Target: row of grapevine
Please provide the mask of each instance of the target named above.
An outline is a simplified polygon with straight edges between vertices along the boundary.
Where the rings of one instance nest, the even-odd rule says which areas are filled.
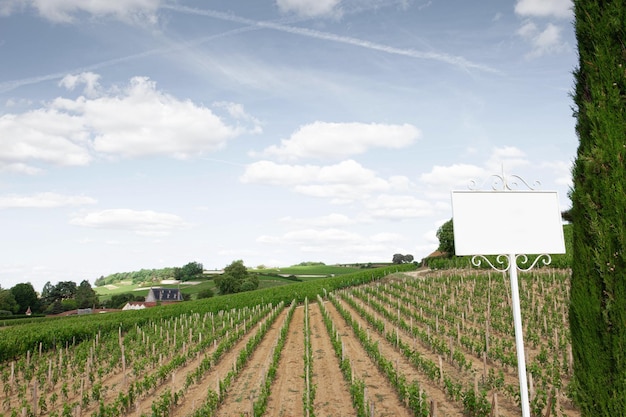
[[[86,342],[54,352],[47,352],[13,362],[0,371],[5,396],[3,403],[5,410],[26,409],[27,413],[53,415],[59,412],[62,401],[64,409],[68,403],[73,408],[79,407],[84,410],[116,402],[120,404],[119,409],[128,409],[137,399],[150,395],[179,368],[211,347],[219,354],[242,335],[248,329],[270,312],[272,306],[266,305],[215,314],[209,313],[201,316],[197,313],[149,323],[142,327],[136,326],[124,335],[120,330],[116,336],[110,333],[101,339],[98,334],[93,342]],[[107,388],[120,383],[126,388],[126,393],[115,399],[108,395]],[[28,399],[27,391],[32,391],[32,402]]]
[[[332,292],[329,296],[334,306],[339,312],[343,318],[352,328],[368,355],[375,363],[387,379],[396,392],[400,401],[408,405],[414,416],[428,417],[430,410],[430,405],[424,392],[421,388],[419,382],[415,379],[409,383],[406,377],[393,362],[384,356],[380,351],[378,343],[372,341],[367,331],[361,327],[357,321],[353,319],[351,315],[339,302]]]
[[[142,326],[147,322],[157,319],[168,319],[186,314],[192,311],[202,314],[210,312],[214,313],[261,304],[270,304],[277,305],[280,301],[287,303],[294,299],[301,304],[305,298],[314,298],[325,290],[329,291],[370,282],[381,278],[391,273],[412,270],[416,266],[407,264],[365,270],[336,277],[236,294],[216,297],[209,299],[170,304],[156,308],[139,311],[88,315],[45,320],[43,326],[41,320],[21,322],[13,319],[9,327],[3,328],[0,340],[0,363],[17,359],[31,351],[57,349],[66,345],[79,343],[85,340],[93,340],[98,333],[102,336],[115,332],[121,327],[122,332],[126,332],[136,325]]]
[[[304,413],[306,417],[315,417],[313,403],[315,396],[315,387],[312,382],[312,376],[313,356],[311,344],[311,331],[309,319],[309,303],[307,298],[304,303],[304,345],[305,349],[304,360],[304,370],[305,386],[303,398]]]
[[[401,331],[411,337],[426,349],[438,354],[460,371],[465,367],[467,386],[482,372],[480,386],[506,400],[519,403],[519,384],[517,378],[515,344],[511,329],[512,323],[510,304],[505,283],[485,273],[452,275],[448,274],[429,275],[427,279],[393,280],[348,290],[348,295],[341,298],[346,302],[355,299],[377,312],[385,322],[397,328],[387,337],[392,340],[394,332]],[[571,373],[571,353],[565,308],[568,274],[545,270],[523,276],[521,281],[522,307],[525,323],[525,332],[531,403],[533,415],[577,415],[576,407],[564,396]],[[436,377],[436,362],[423,370],[432,379]],[[538,310],[552,318],[536,320]],[[372,327],[385,330],[386,324],[373,322]],[[536,335],[535,341],[528,341],[529,335]],[[450,384],[450,391],[458,391]],[[464,392],[472,393],[467,387]]]

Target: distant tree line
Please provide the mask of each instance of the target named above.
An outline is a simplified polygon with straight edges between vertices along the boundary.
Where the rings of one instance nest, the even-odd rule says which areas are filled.
[[[190,262],[181,267],[169,267],[158,269],[142,269],[138,271],[113,273],[107,276],[102,276],[96,279],[94,284],[98,287],[115,284],[123,281],[127,281],[133,284],[152,282],[158,283],[164,280],[173,279],[183,281],[187,281],[195,279],[201,276],[204,268],[202,263],[194,262]]]
[[[175,279],[175,268],[169,267],[159,269],[142,269],[138,271],[128,272],[121,272],[99,277],[94,282],[95,286],[99,287],[107,285],[111,285],[123,281],[128,281],[134,284],[145,282],[158,282],[169,279]]]
[[[44,286],[40,297],[30,283],[20,283],[9,289],[2,289],[0,286],[0,315],[26,314],[29,309],[32,314],[57,314],[66,311],[97,306],[99,305],[98,297],[91,285],[87,280],[83,280],[79,285],[72,281],[62,281],[54,285],[48,281]]]

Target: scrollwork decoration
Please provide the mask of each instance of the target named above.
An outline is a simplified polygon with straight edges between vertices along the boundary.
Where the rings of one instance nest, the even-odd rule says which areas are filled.
[[[482,255],[474,255],[471,259],[472,265],[476,267],[480,267],[483,261],[487,263],[490,267],[496,271],[502,272],[506,272],[510,268],[508,256],[504,255],[498,255],[496,258],[496,263],[500,266],[495,266],[488,258]]]
[[[548,254],[539,254],[535,259],[529,267],[525,268],[520,266],[517,262],[518,259],[522,259],[521,264],[522,266],[528,263],[528,255],[520,255],[516,256],[516,262],[517,266],[520,271],[528,272],[533,268],[540,262],[543,266],[548,266],[551,262],[551,256]]]
[[[493,174],[484,181],[481,181],[477,179],[473,179],[469,181],[468,188],[471,191],[480,191],[487,183],[491,182],[491,189],[494,191],[510,191],[517,190],[524,186],[531,191],[535,191],[541,188],[541,182],[537,180],[531,183],[529,183],[519,176],[514,174],[508,176],[503,173],[502,175],[497,174]]]
[[[476,267],[481,267],[483,262],[489,265],[494,270],[500,272],[507,272],[511,267],[508,255],[501,254],[496,257],[495,266],[485,255],[474,255],[471,259],[471,264]],[[551,262],[551,256],[548,254],[541,254],[536,257],[529,267],[525,267],[523,266],[529,263],[529,257],[525,254],[515,255],[515,267],[521,271],[528,272],[540,263],[544,266],[548,266]]]

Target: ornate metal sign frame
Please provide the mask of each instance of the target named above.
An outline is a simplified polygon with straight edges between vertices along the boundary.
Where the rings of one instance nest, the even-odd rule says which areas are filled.
[[[549,254],[539,254],[528,267],[529,259],[528,254],[498,254],[495,259],[495,264],[484,255],[478,254],[472,256],[471,260],[472,266],[481,267],[483,262],[496,271],[504,273],[509,272],[511,289],[512,306],[514,321],[520,392],[520,399],[523,417],[530,417],[530,413],[523,334],[518,278],[518,269],[527,272],[539,264],[544,265],[549,265],[552,259]],[[491,181],[491,188],[493,192],[520,192],[530,194],[540,188],[541,184],[538,180],[530,184],[519,176],[515,175],[506,176],[503,170],[501,175],[496,174],[489,177]],[[469,190],[485,194],[490,194],[479,189],[489,182],[489,179],[481,184],[475,180],[470,181],[468,186]],[[529,189],[521,191],[519,187],[525,187]],[[453,202],[453,213],[456,208]]]

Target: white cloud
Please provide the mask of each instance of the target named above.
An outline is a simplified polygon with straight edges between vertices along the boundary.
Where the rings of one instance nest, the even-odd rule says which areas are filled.
[[[570,49],[568,44],[562,40],[561,34],[562,28],[551,23],[546,24],[546,28],[542,30],[533,22],[530,21],[523,23],[517,33],[531,44],[532,49],[526,56],[529,58],[537,58],[545,55],[564,52]]]
[[[384,233],[379,233],[371,236],[370,239],[372,242],[387,243],[393,243],[404,240],[404,236],[398,233],[382,232]]]
[[[82,115],[95,136],[94,141],[94,149],[99,152],[128,157],[135,157],[149,155],[171,155],[179,158],[183,158],[222,148],[227,141],[244,132],[243,128],[228,126],[209,109],[196,105],[189,100],[181,101],[156,89],[156,84],[145,77],[134,77],[121,95],[110,95],[91,100],[80,97],[75,100],[57,99],[54,104],[57,108]]]
[[[79,117],[50,108],[43,108],[19,114],[7,114],[0,116],[0,135],[3,139],[0,143],[0,169],[30,173],[36,173],[39,169],[31,164],[40,162],[63,166],[74,166],[87,165],[92,159],[88,149],[87,137],[83,120]]]
[[[108,229],[132,231],[139,235],[152,236],[164,236],[170,234],[173,230],[185,228],[189,225],[178,216],[173,214],[157,212],[149,210],[140,211],[128,209],[109,209],[90,213],[72,218],[70,224],[86,227],[102,229]]]
[[[430,172],[420,175],[420,180],[425,184],[432,187],[449,190],[456,186],[461,186],[466,187],[469,183],[470,180],[479,178],[485,175],[486,171],[485,169],[475,165],[467,164],[454,164],[450,166],[444,166],[434,165]]]
[[[290,216],[280,219],[284,223],[301,226],[320,227],[334,227],[350,225],[364,220],[363,219],[359,220],[342,214],[332,213],[331,214],[314,218],[304,219],[306,218],[294,218]]]
[[[541,166],[550,170],[554,173],[555,178],[554,183],[558,185],[564,185],[569,188],[573,185],[572,178],[572,163],[563,161],[554,161],[550,162],[544,162]]]
[[[256,242],[272,245],[289,245],[291,252],[316,253],[332,253],[338,259],[348,259],[352,262],[368,262],[385,259],[380,257],[380,253],[389,254],[389,259],[392,253],[399,251],[398,247],[407,239],[400,234],[389,232],[375,233],[370,236],[335,228],[324,228],[320,229],[309,228],[290,231],[279,236],[265,235],[258,237]]]
[[[284,13],[293,13],[305,17],[319,17],[323,16],[340,17],[342,13],[338,5],[340,4],[340,0],[276,0],[276,3],[280,11]]]
[[[486,169],[494,173],[500,173],[504,167],[505,171],[509,172],[514,169],[519,167],[528,165],[529,163],[525,153],[516,147],[506,146],[499,148],[494,148],[486,164]]]
[[[382,194],[373,199],[369,199],[364,202],[368,215],[377,218],[381,218],[395,220],[399,220],[423,217],[432,215],[434,211],[432,204],[427,201],[419,199],[409,195],[394,195]]]
[[[373,171],[365,168],[354,160],[346,160],[334,165],[327,166],[307,165],[294,165],[280,164],[269,161],[261,161],[248,165],[240,180],[244,183],[256,183],[287,186],[299,193],[311,196],[336,199],[335,203],[367,198],[371,193],[388,191],[404,187],[408,184],[409,180],[402,180],[397,175],[389,180],[382,179]]]
[[[0,209],[5,208],[54,208],[66,206],[74,206],[94,204],[98,201],[90,197],[66,195],[50,192],[44,192],[31,195],[25,195],[11,194],[3,196],[0,196]]]
[[[257,119],[250,115],[245,112],[243,104],[228,102],[216,102],[212,104],[216,108],[220,108],[225,109],[229,116],[233,118],[234,120],[238,120],[246,122],[250,122],[254,127],[252,130],[253,133],[261,133],[261,122]]]
[[[529,162],[524,152],[515,147],[509,146],[493,148],[488,158],[482,166],[467,164],[455,164],[448,166],[434,166],[430,172],[422,174],[420,177],[421,182],[431,188],[435,188],[441,190],[466,189],[470,186],[476,186],[479,190],[484,186],[483,182],[489,183],[494,175],[501,175],[504,168],[505,175],[511,175],[514,169],[529,165]]]
[[[572,9],[573,5],[571,0],[518,0],[515,6],[515,12],[521,16],[542,17],[568,18],[572,18]]]
[[[106,91],[99,84],[99,75],[90,72],[63,78],[60,85],[72,90],[83,83],[88,97],[80,96],[76,99],[60,97],[38,109],[19,114],[7,114],[0,116],[0,137],[5,138],[0,143],[0,170],[33,173],[38,169],[33,163],[45,163],[62,166],[75,165],[86,165],[98,154],[126,157],[139,157],[153,155],[162,155],[180,158],[186,158],[221,149],[230,140],[244,133],[257,133],[261,130],[256,120],[245,113],[242,106],[230,103],[226,107],[229,114],[235,116],[232,125],[215,114],[210,109],[159,91],[154,82],[145,77],[133,77],[127,86]]]
[[[97,17],[109,16],[127,22],[155,23],[157,21],[156,12],[162,0],[91,0],[87,1],[83,0],[5,0],[0,3],[0,15],[9,15],[18,10],[22,10],[26,7],[34,8],[44,18],[54,22],[63,23],[69,23],[74,21],[79,14],[84,13]]]
[[[292,160],[305,158],[338,159],[364,153],[372,148],[386,148],[397,149],[409,146],[419,138],[421,132],[415,127],[408,124],[399,125],[354,123],[331,123],[318,121],[301,127],[288,139],[282,140],[280,146],[271,146],[262,151],[260,155],[269,156],[275,156],[281,159]]]
[[[85,72],[75,75],[71,74],[64,77],[59,83],[59,85],[64,87],[68,89],[68,90],[72,90],[82,83],[86,86],[83,91],[86,96],[90,97],[94,97],[99,95],[101,88],[99,83],[100,75],[90,72]]]

